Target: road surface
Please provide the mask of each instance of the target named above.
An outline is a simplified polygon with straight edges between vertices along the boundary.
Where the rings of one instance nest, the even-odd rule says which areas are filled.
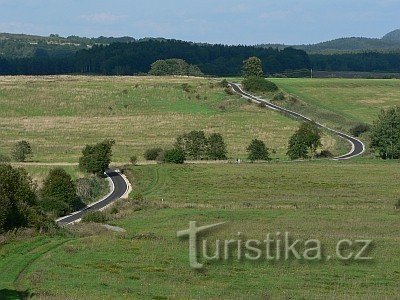
[[[247,99],[249,99],[255,102],[264,104],[267,107],[274,110],[290,115],[300,120],[307,121],[312,121],[311,119],[305,116],[273,104],[263,99],[259,98],[244,91],[239,84],[233,83],[229,83],[230,87],[238,94]],[[350,152],[344,155],[334,158],[334,160],[345,160],[353,158],[360,155],[364,153],[365,149],[365,145],[358,139],[346,134],[327,127],[319,123],[314,123],[318,126],[332,132],[347,141],[351,144],[352,148]]]
[[[122,197],[128,190],[128,184],[118,171],[110,169],[105,172],[105,173],[110,179],[112,183],[112,189],[109,195],[79,211],[69,215],[56,220],[57,224],[61,226],[70,224],[74,223],[78,221],[86,214],[90,212],[101,210]]]

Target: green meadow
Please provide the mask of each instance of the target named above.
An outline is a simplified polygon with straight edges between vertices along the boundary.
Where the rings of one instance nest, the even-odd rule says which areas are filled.
[[[105,77],[60,76],[30,77],[0,77],[0,138],[3,142],[0,148],[0,153],[9,155],[12,147],[17,141],[24,139],[31,142],[34,152],[33,161],[42,163],[63,162],[77,162],[83,147],[89,143],[96,143],[107,138],[115,138],[114,161],[127,163],[133,154],[141,158],[145,150],[152,147],[172,147],[176,137],[181,134],[193,130],[200,130],[223,133],[228,146],[229,156],[233,158],[246,157],[246,148],[253,138],[260,138],[266,141],[269,147],[276,150],[277,157],[284,158],[288,139],[297,127],[297,123],[271,111],[261,109],[235,95],[229,95],[219,85],[220,79],[209,79],[178,77]],[[327,136],[327,144],[334,149],[335,140]]]
[[[39,186],[52,166],[41,163],[77,162],[82,146],[107,138],[115,138],[114,162],[126,162],[132,154],[141,157],[145,149],[156,146],[171,147],[177,134],[195,129],[222,133],[227,143],[230,158],[246,158],[246,147],[252,138],[262,138],[275,152],[273,161],[269,163],[157,165],[122,166],[134,189],[128,200],[121,200],[105,212],[109,219],[108,224],[124,228],[124,233],[110,231],[99,224],[79,224],[54,232],[43,234],[28,230],[0,235],[0,299],[16,299],[30,296],[34,299],[197,299],[203,298],[220,299],[397,299],[400,292],[400,234],[400,170],[398,161],[382,161],[370,155],[346,161],[316,160],[290,163],[285,156],[287,141],[298,125],[296,121],[228,94],[218,85],[219,79],[208,79],[173,77],[117,77],[48,76],[44,77],[0,77],[0,153],[8,154],[13,144],[20,139],[30,140],[34,149],[34,164],[24,166]],[[295,97],[295,101],[286,100],[280,104],[309,115],[317,121],[346,131],[359,122],[372,123],[381,109],[400,104],[400,80],[296,79],[272,79],[287,95]],[[189,267],[189,240],[177,238],[177,231],[188,229],[190,221],[197,221],[199,226],[227,222],[204,236],[211,246],[209,250],[212,255],[214,240],[245,239],[264,240],[267,233],[288,232],[295,240],[319,239],[323,245],[323,261],[312,261],[291,259],[250,261],[236,258],[234,247],[228,260],[205,261],[199,254],[199,260],[205,265],[201,271]],[[373,259],[368,261],[340,260],[335,253],[336,243],[343,239],[373,241],[368,253]],[[345,146],[332,137],[324,135],[324,146],[338,153],[346,151]],[[74,179],[84,176],[75,165],[64,166]],[[345,252],[361,250],[356,247]]]
[[[115,210],[109,209],[110,224],[124,228],[126,233],[112,233],[97,225],[78,225],[71,228],[72,233],[59,233],[54,236],[29,237],[2,245],[0,252],[1,289],[27,291],[39,299],[54,298],[78,298],[84,295],[87,299],[106,298],[164,299],[169,298],[244,298],[259,299],[267,297],[278,298],[394,298],[398,295],[400,278],[398,249],[400,224],[399,213],[394,207],[400,191],[398,184],[400,177],[397,162],[360,161],[337,163],[328,161],[301,163],[282,163],[233,165],[136,166],[126,171],[135,188],[130,198],[141,192],[145,200],[122,200]],[[188,228],[190,221],[197,221],[199,226],[223,222],[228,223],[205,236],[211,245],[216,239],[236,239],[239,231],[249,239],[263,239],[267,233],[288,232],[296,239],[319,239],[324,244],[324,255],[334,255],[336,243],[342,239],[373,239],[373,247],[369,253],[373,261],[343,261],[336,258],[311,262],[295,259],[272,261],[262,259],[255,262],[234,259],[205,262],[204,270],[196,271],[189,267],[187,239],[178,239],[175,232]]]
[[[300,103],[285,103],[297,111],[302,111],[316,120],[324,122],[328,125],[342,129],[346,129],[356,123],[365,123],[372,124],[380,110],[389,108],[396,105],[400,105],[400,80],[392,79],[338,79],[334,78],[330,79],[273,79],[271,80],[287,93],[299,99]]]

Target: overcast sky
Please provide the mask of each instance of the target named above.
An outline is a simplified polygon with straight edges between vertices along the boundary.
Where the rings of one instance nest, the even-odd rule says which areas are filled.
[[[341,37],[355,36],[380,37],[388,32],[400,27],[400,0],[280,0],[276,1],[264,0],[186,0],[147,0],[143,1],[129,0],[0,0],[0,32],[22,33],[44,35],[55,33],[65,36],[72,35],[92,37],[101,35],[106,36],[161,37],[203,42],[231,44],[249,44],[270,43],[303,44],[319,42]]]

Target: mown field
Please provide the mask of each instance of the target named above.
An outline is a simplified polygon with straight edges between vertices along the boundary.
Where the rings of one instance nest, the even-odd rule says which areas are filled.
[[[163,299],[168,298],[244,298],[259,299],[267,297],[278,298],[377,298],[396,298],[400,292],[400,258],[398,253],[400,222],[399,210],[394,209],[400,192],[398,184],[400,175],[397,162],[367,161],[363,159],[353,162],[331,162],[283,163],[232,165],[138,166],[127,173],[137,192],[144,194],[143,206],[114,213],[119,217],[109,222],[128,230],[122,234],[112,233],[90,225],[74,227],[75,234],[59,234],[53,237],[44,236],[27,238],[0,247],[0,287],[12,294],[16,289],[34,294],[36,298],[79,298],[83,295],[89,299],[107,298]],[[250,262],[235,260],[208,262],[202,271],[190,270],[188,259],[188,240],[176,238],[176,232],[187,228],[190,221],[197,221],[199,226],[228,221],[222,228],[205,236],[208,240],[237,238],[237,232],[241,232],[248,238],[263,239],[267,233],[288,231],[297,239],[318,238],[325,245],[324,253],[333,255],[336,242],[342,239],[373,239],[374,246],[370,253],[374,260],[361,262],[333,260],[313,262],[291,260]]]
[[[386,109],[396,105],[400,105],[400,80],[394,79],[386,80],[388,79],[272,79],[278,86],[286,92],[296,97],[305,103],[285,103],[290,107],[298,111],[302,111],[316,120],[321,121],[336,128],[345,130],[357,123],[373,123],[381,109]]]
[[[252,138],[260,138],[266,141],[269,147],[277,151],[276,156],[283,158],[286,152],[287,140],[297,127],[297,123],[269,110],[262,109],[234,95],[228,95],[218,84],[220,80],[195,78],[169,77],[112,77],[49,76],[45,77],[0,77],[0,138],[2,142],[0,153],[9,155],[14,142],[25,139],[32,143],[34,154],[33,161],[44,162],[77,162],[84,144],[95,143],[107,138],[116,139],[114,161],[127,162],[132,155],[142,156],[146,149],[158,146],[171,148],[178,135],[191,130],[204,130],[208,132],[219,132],[223,134],[227,142],[230,158],[246,157],[246,149]],[[327,144],[332,145],[335,140],[328,139]]]

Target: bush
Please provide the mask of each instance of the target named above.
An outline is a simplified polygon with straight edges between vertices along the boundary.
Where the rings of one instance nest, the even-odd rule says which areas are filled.
[[[321,153],[316,154],[316,158],[332,158],[335,156],[328,150],[324,150],[320,152]]]
[[[102,178],[95,176],[89,176],[91,177],[80,178],[75,181],[76,191],[77,196],[79,197],[82,202],[88,204],[94,201],[100,197],[106,195],[109,191],[109,186],[107,182]]]
[[[144,156],[146,160],[151,160],[155,161],[161,152],[163,152],[163,149],[158,147],[159,148],[152,148],[145,151]]]
[[[82,221],[82,222],[89,223],[105,223],[109,220],[107,216],[104,212],[98,211],[93,211],[95,212],[91,212],[83,216]]]
[[[353,136],[358,137],[362,134],[369,131],[370,129],[370,125],[362,123],[360,123],[350,129],[350,132]]]
[[[22,162],[26,161],[27,158],[32,155],[32,149],[30,144],[26,141],[19,141],[19,142],[15,144],[13,149],[12,152],[12,156],[14,160],[18,162]]]
[[[183,164],[185,161],[185,156],[184,152],[180,149],[179,149],[173,148],[175,149],[168,150],[165,152],[165,156],[164,160],[166,163]]]
[[[234,95],[234,94],[233,90],[229,87],[226,87],[224,90],[227,95]]]
[[[131,155],[130,162],[132,165],[136,165],[138,160],[137,156],[135,155],[133,155],[132,157]]]
[[[0,163],[7,163],[11,161],[11,160],[8,156],[1,154],[0,155]]]
[[[400,200],[399,198],[395,205],[395,209],[400,210]]]
[[[261,77],[251,77],[244,79],[242,83],[245,90],[252,92],[275,92],[279,90],[278,86],[276,84]]]
[[[281,92],[280,92],[274,96],[273,99],[275,101],[281,101],[285,100],[285,95]]]
[[[223,79],[223,80],[219,82],[219,85],[224,88],[228,87],[228,81],[225,79]]]

